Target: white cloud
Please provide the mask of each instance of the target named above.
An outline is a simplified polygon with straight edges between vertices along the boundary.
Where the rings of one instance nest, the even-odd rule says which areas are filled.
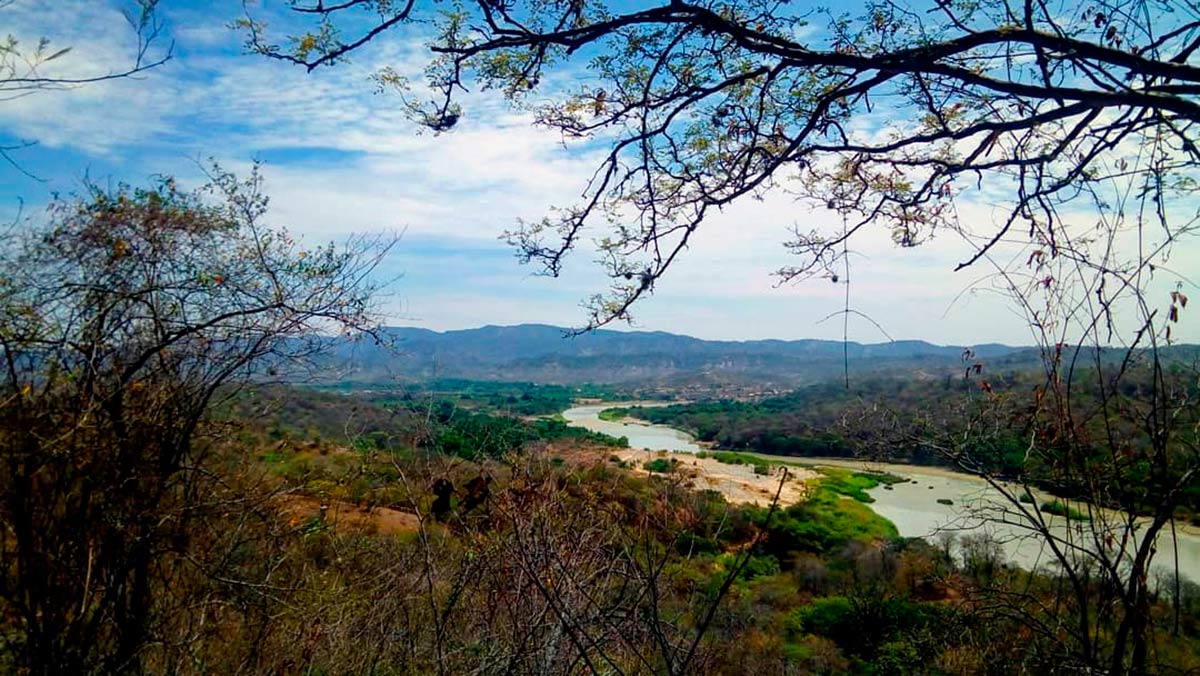
[[[179,90],[174,82],[162,76],[163,66],[133,77],[100,82],[59,90],[36,91],[0,104],[0,129],[13,138],[34,139],[50,147],[76,146],[94,154],[138,143],[153,135],[171,133],[169,118],[173,108],[188,105],[187,92]],[[117,6],[108,3],[67,1],[49,4],[20,0],[0,10],[10,35],[18,39],[22,52],[28,57],[42,37],[50,41],[50,52],[66,47],[71,49],[64,55],[40,66],[32,76],[61,79],[97,78],[130,69],[136,64],[139,45],[137,32]],[[143,61],[148,64],[164,56],[167,42],[160,39],[147,52]]]
[[[237,36],[220,27],[238,11],[232,2],[229,16],[176,13],[179,57],[139,79],[111,82],[67,92],[49,92],[0,105],[0,132],[120,162],[130,179],[161,171],[193,171],[186,158],[211,155],[237,168],[254,156],[277,157],[265,169],[273,220],[319,240],[370,230],[406,230],[407,236],[390,267],[406,274],[392,310],[435,329],[533,321],[575,325],[586,318],[577,301],[607,286],[586,249],[573,255],[563,280],[532,278],[495,239],[520,218],[533,219],[577,200],[600,158],[585,146],[565,151],[557,134],[531,127],[529,116],[513,111],[492,92],[468,96],[466,117],[452,134],[418,135],[393,96],[374,94],[370,74],[385,64],[418,78],[428,54],[412,34],[385,41],[355,62],[309,74],[291,65],[236,53]],[[781,245],[795,224],[838,230],[839,217],[797,202],[778,190],[761,201],[745,200],[706,220],[683,259],[636,312],[640,326],[717,338],[841,336],[840,322],[819,320],[842,309],[844,286],[820,280],[777,289],[771,272],[792,262]],[[952,268],[971,254],[970,244],[948,232],[917,249],[898,249],[879,231],[856,238],[851,303],[897,338],[917,337],[946,342],[1029,341],[1024,321],[1013,318],[990,280],[965,295],[987,268],[954,273]],[[30,0],[22,0],[10,9],[18,19],[10,30],[23,37],[45,34],[77,48],[60,65],[65,73],[89,73],[128,57],[130,31],[111,4],[69,0],[44,12]],[[991,227],[994,215],[985,204],[964,205],[965,216]],[[851,339],[877,340],[882,337],[870,323],[854,319]],[[1173,265],[1184,272],[1200,265],[1194,248],[1179,254]],[[406,242],[418,253],[429,240],[441,243],[439,254],[405,254]],[[1019,261],[1020,242],[997,253]],[[457,248],[482,254],[447,254]]]

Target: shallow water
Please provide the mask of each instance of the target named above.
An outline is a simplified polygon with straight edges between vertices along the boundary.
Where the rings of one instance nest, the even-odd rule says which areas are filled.
[[[656,451],[661,450],[693,453],[703,450],[690,435],[669,426],[640,423],[612,422],[599,419],[598,414],[605,409],[632,405],[651,406],[666,406],[670,402],[610,402],[608,403],[581,405],[566,410],[562,415],[569,424],[616,437],[626,436],[631,448]]]
[[[921,537],[933,542],[950,534],[957,538],[978,533],[989,533],[1001,543],[1007,561],[1028,569],[1054,565],[1056,558],[1042,538],[1028,530],[1027,523],[998,491],[977,477],[952,473],[942,468],[925,468],[899,464],[845,461],[828,461],[833,464],[887,472],[911,480],[888,488],[881,486],[868,492],[876,501],[870,505],[875,512],[893,522],[901,534],[907,537]],[[1177,542],[1180,574],[1191,580],[1200,580],[1200,536],[1191,528],[1177,532],[1174,542],[1169,526],[1157,538],[1154,568],[1162,572],[1173,568]],[[1073,546],[1089,549],[1097,547],[1090,524],[1047,515],[1052,532]],[[1054,497],[1034,493],[1039,504]],[[1077,510],[1086,511],[1084,504],[1072,503]],[[951,505],[937,503],[938,499],[951,500]]]

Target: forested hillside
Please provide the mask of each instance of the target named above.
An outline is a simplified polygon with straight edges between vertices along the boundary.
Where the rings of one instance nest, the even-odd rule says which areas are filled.
[[[896,537],[894,526],[870,512],[864,490],[895,478],[830,468],[811,482],[806,501],[770,507],[726,503],[715,491],[695,491],[681,468],[644,473],[612,460],[613,442],[586,436],[560,437],[506,415],[485,403],[463,412],[449,400],[423,397],[381,405],[356,395],[280,389],[245,392],[227,413],[244,429],[211,459],[239,482],[224,489],[256,509],[238,516],[239,530],[221,529],[221,518],[196,524],[205,547],[192,553],[207,575],[181,577],[210,600],[196,609],[210,628],[189,644],[190,656],[221,672],[252,662],[259,669],[397,673],[500,669],[570,673],[579,652],[558,628],[565,622],[581,641],[595,641],[587,656],[628,673],[658,673],[671,661],[690,673],[728,674],[783,669],[797,673],[1016,673],[1071,660],[1059,641],[1031,630],[1062,618],[1046,604],[1055,596],[1053,579],[1010,568],[987,537],[950,537],[934,542]],[[1200,629],[1200,589],[1184,583],[1182,635],[1159,634],[1154,649],[1173,665],[1200,665],[1193,638]],[[995,614],[993,602],[1020,588],[1019,618]],[[167,649],[147,652],[147,665],[156,666],[175,654]],[[246,593],[246,585],[269,585],[270,594]],[[1171,608],[1165,599],[1155,609],[1165,619]],[[293,650],[296,635],[304,636],[303,651]],[[323,421],[359,421],[341,428]],[[463,455],[465,447],[491,450]]]

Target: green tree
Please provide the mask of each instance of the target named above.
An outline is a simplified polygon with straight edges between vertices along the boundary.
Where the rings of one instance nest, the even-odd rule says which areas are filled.
[[[265,378],[276,368],[294,369],[329,343],[328,334],[373,332],[377,318],[370,298],[378,285],[367,278],[391,243],[375,239],[305,249],[285,233],[260,223],[267,205],[257,172],[244,182],[218,170],[200,192],[182,192],[170,178],[149,189],[90,190],[85,196],[52,203],[46,222],[15,229],[0,251],[0,352],[0,614],[16,631],[4,637],[20,671],[37,674],[138,672],[147,645],[166,640],[159,632],[175,570],[189,565],[190,524],[198,512],[213,508],[204,492],[202,456],[214,430],[206,417],[211,405],[248,380]]]

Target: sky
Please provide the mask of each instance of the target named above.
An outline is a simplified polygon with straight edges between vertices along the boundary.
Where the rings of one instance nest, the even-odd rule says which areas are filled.
[[[340,67],[308,73],[299,67],[243,53],[242,36],[227,25],[244,13],[241,0],[165,1],[160,14],[174,49],[167,64],[132,78],[0,101],[0,145],[35,143],[12,154],[20,166],[0,165],[0,218],[39,218],[52,195],[77,192],[86,181],[144,183],[163,173],[196,182],[206,157],[238,172],[261,160],[271,201],[270,221],[315,244],[377,230],[403,234],[379,273],[392,280],[383,301],[389,323],[440,330],[535,322],[577,327],[588,320],[580,302],[606,288],[606,279],[586,249],[571,258],[561,278],[538,277],[499,237],[503,231],[576,201],[597,163],[597,147],[566,147],[557,134],[531,126],[529,118],[489,91],[469,94],[464,118],[451,134],[424,133],[404,116],[396,96],[377,92],[369,76],[384,65],[417,79],[429,56],[417,28],[376,41]],[[774,192],[761,201],[745,200],[708,219],[681,261],[634,310],[634,329],[666,331],[713,339],[841,339],[844,285],[820,279],[780,287],[772,272],[792,262],[782,245],[792,228],[836,224],[840,217]],[[951,235],[917,248],[900,249],[882,232],[857,241],[851,276],[851,305],[871,321],[852,314],[848,338],[861,342],[916,338],[944,344],[1031,343],[1028,325],[982,268],[952,271],[971,249]],[[73,47],[46,72],[61,75],[97,74],[130,60],[135,38],[120,11],[131,4],[120,0],[18,0],[0,10],[0,26],[27,46],[45,35],[54,47]],[[990,217],[985,199],[974,206],[981,218]]]

